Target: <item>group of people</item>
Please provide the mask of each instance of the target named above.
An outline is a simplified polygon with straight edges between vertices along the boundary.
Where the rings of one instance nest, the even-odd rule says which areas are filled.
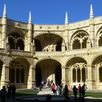
[[[66,84],[62,89],[62,86],[61,85],[57,85],[53,83],[51,86],[51,90],[53,91],[54,95],[65,95],[63,96],[68,97],[69,91],[68,87]],[[80,83],[78,87],[75,85],[73,86],[72,91],[75,99],[77,99],[78,95],[80,99],[83,98],[84,100],[86,88],[86,85],[84,84],[83,83],[82,87]]]
[[[1,102],[5,102],[6,101],[6,97],[9,98],[15,99],[16,89],[15,85],[9,85],[8,87],[7,85],[7,89],[4,85],[0,91],[0,94]]]
[[[79,98],[82,98],[80,97],[84,98],[85,97],[86,85],[84,83],[81,87],[80,83],[77,89],[76,85],[74,85],[73,89],[73,93],[75,97],[76,100],[78,94],[79,94]]]

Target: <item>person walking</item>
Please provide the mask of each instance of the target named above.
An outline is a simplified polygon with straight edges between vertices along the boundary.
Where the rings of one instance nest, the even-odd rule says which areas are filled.
[[[81,97],[81,85],[79,84],[78,88],[79,98]]]
[[[77,99],[78,90],[76,86],[77,85],[74,85],[73,90],[74,98]]]
[[[56,93],[56,84],[53,83],[51,86],[51,91],[52,89],[54,96]]]
[[[12,92],[12,98],[15,99],[16,92],[16,88],[15,85],[12,85],[12,90],[11,88]]]
[[[84,83],[81,89],[82,96],[83,100],[85,96],[85,85]]]
[[[68,92],[68,86],[66,84],[63,90],[63,94],[65,98],[68,98],[68,94],[69,90]]]
[[[12,86],[10,84],[7,88],[7,97],[10,98],[11,98],[12,88]]]

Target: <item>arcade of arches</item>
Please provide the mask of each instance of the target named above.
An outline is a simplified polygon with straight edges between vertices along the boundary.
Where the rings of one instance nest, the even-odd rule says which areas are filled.
[[[36,86],[38,86],[40,85],[42,80],[47,81],[48,79],[51,80],[56,83],[59,84],[61,83],[64,76],[63,69],[60,63],[57,61],[53,59],[46,59],[39,61],[36,65],[35,74],[33,74],[34,76],[30,76],[32,71],[30,71],[30,69],[31,65],[29,64],[27,60],[23,59],[20,59],[18,58],[11,61],[8,67],[9,69],[9,84],[15,84],[17,88],[26,88],[30,85],[28,85],[30,78],[34,78],[34,77],[35,75]],[[66,80],[62,81],[69,85],[69,87],[70,87],[76,84],[77,86],[80,82],[80,84],[85,83],[88,85],[88,82],[89,78],[93,78],[90,80],[94,80],[94,83],[92,83],[92,87],[99,89],[101,89],[102,79],[102,55],[96,57],[93,61],[92,65],[88,66],[86,61],[83,58],[79,57],[75,57],[69,60],[66,65],[65,68],[65,79]],[[3,62],[1,60],[0,62],[0,84],[2,85],[4,79],[2,74],[4,70],[2,69],[5,67]],[[91,70],[91,73],[88,72]]]

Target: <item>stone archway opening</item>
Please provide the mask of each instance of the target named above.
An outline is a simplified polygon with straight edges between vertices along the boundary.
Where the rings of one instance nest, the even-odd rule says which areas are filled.
[[[70,83],[70,85],[75,85],[76,84],[77,85],[85,82],[86,80],[87,74],[86,76],[87,72],[86,74],[87,70],[86,66],[87,62],[82,58],[80,57],[75,57],[71,59],[67,62],[66,67],[69,69],[67,73],[69,73],[68,78],[68,79]]]
[[[102,89],[102,55],[98,56],[93,60],[91,67],[92,65],[92,80],[94,80],[94,86],[98,89]]]
[[[39,86],[41,83],[41,81],[47,82],[48,80],[52,81],[57,84],[60,84],[61,82],[61,64],[58,62],[52,59],[47,59],[43,60],[37,63],[36,68],[36,79],[35,77],[36,81],[36,86]]]
[[[10,49],[20,50],[24,50],[24,35],[21,33],[17,32],[13,32],[9,34],[8,33],[8,38]]]
[[[12,60],[9,65],[9,84],[11,85],[15,85],[17,89],[18,88],[27,88],[27,85],[29,73],[29,64],[27,60],[25,59],[18,58],[13,60]]]
[[[34,41],[35,43],[36,51],[44,51],[48,52],[51,51],[49,52],[56,51],[61,51],[62,41],[62,37],[59,36],[55,34],[50,33],[50,34],[45,33],[43,34],[42,34],[38,36],[36,36],[34,40],[36,41]]]

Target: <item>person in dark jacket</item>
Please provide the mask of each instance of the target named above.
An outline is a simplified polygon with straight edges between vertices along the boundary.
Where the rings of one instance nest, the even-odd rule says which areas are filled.
[[[1,96],[1,102],[6,102],[6,92],[7,94],[5,86],[3,86],[0,92]]]
[[[65,97],[66,99],[68,96],[68,86],[66,84],[63,90],[63,94]]]
[[[73,90],[74,98],[77,99],[78,90],[76,86],[77,85],[74,85]]]

